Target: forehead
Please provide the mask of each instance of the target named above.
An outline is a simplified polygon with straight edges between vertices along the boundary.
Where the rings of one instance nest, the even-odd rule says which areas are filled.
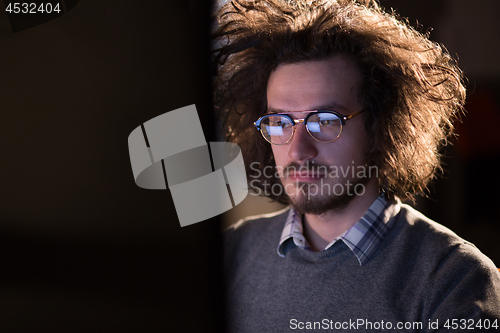
[[[361,75],[355,63],[348,57],[338,55],[327,59],[318,61],[311,61],[279,65],[270,75],[267,87],[267,102],[270,109],[282,112],[303,110],[332,109],[347,113],[357,111],[361,106],[358,100],[357,89],[361,82]]]

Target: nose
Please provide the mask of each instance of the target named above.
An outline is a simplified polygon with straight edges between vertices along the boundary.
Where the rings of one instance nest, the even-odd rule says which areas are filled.
[[[306,129],[305,125],[302,123],[298,123],[300,124],[295,125],[295,132],[289,144],[288,154],[291,159],[295,161],[305,161],[313,158],[317,156],[317,150],[315,142],[316,142],[309,134]]]

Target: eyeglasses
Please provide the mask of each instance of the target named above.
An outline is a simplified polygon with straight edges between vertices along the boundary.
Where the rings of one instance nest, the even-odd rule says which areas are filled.
[[[351,115],[345,116],[335,111],[329,110],[315,110],[311,111],[291,111],[293,112],[310,112],[304,119],[295,119],[287,114],[266,114],[254,122],[255,127],[260,131],[265,140],[272,144],[279,145],[283,145],[289,142],[292,138],[295,132],[295,126],[299,123],[304,123],[307,131],[311,137],[320,142],[327,143],[335,141],[340,135],[343,127],[347,121],[357,115],[361,114],[364,110],[359,111]]]

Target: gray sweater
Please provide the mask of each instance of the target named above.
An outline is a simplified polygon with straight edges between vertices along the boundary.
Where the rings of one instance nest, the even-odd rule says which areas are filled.
[[[299,249],[289,239],[285,258],[277,255],[277,248],[288,211],[272,217],[245,221],[226,231],[224,235],[225,253],[225,268],[228,327],[229,332],[337,331],[342,332],[435,332],[437,327],[444,331],[464,332],[477,331],[495,332],[500,330],[500,274],[491,260],[486,257],[472,244],[460,238],[448,229],[430,220],[407,205],[403,205],[389,234],[375,254],[366,264],[360,265],[354,253],[341,241],[321,253]]]

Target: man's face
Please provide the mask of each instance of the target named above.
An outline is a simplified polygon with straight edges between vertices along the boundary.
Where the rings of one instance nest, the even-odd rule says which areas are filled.
[[[282,184],[294,207],[301,212],[318,215],[331,210],[341,210],[357,195],[362,195],[365,184],[369,181],[367,172],[365,177],[358,177],[365,166],[366,133],[363,122],[363,113],[347,121],[339,138],[333,142],[327,143],[318,142],[309,135],[303,123],[297,124],[293,138],[285,145],[271,145]],[[334,110],[346,116],[362,110],[362,106],[358,101],[357,92],[361,79],[359,70],[349,58],[340,55],[324,60],[280,65],[269,77],[267,91],[268,108],[272,111],[289,114],[296,119],[305,118],[308,113],[291,111],[315,110],[322,109]]]

